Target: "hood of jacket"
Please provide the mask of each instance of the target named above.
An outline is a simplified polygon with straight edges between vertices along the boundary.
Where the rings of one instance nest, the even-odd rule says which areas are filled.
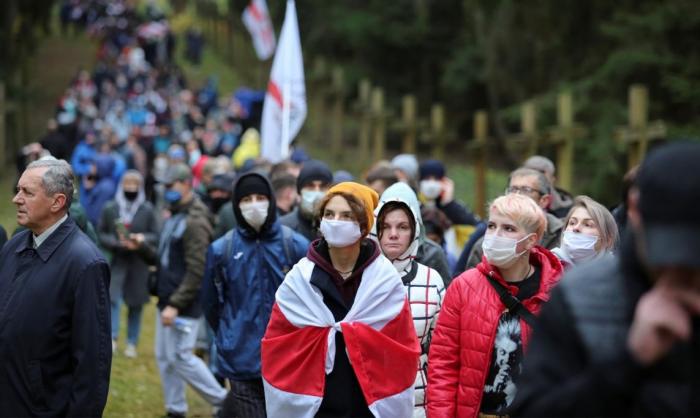
[[[277,219],[277,209],[275,196],[270,182],[264,175],[254,172],[251,172],[240,175],[236,180],[233,187],[232,202],[234,215],[239,229],[243,235],[247,237],[264,236],[271,232]],[[240,187],[241,181],[252,176],[256,176],[263,180],[267,187],[269,200],[268,214],[265,222],[261,227],[259,232],[250,226],[245,220],[239,207],[240,200],[245,196],[241,196]]]
[[[107,155],[99,155],[99,154],[94,157],[94,164],[96,168],[96,175],[99,180],[107,178],[111,178],[115,168],[116,164],[114,160],[111,156]]]
[[[377,222],[376,221],[385,205],[390,202],[399,202],[404,204],[409,210],[413,217],[415,225],[415,234],[409,246],[400,256],[393,260],[390,260],[399,273],[403,276],[408,273],[413,260],[415,259],[420,245],[424,237],[424,231],[420,209],[420,204],[414,191],[407,184],[399,182],[394,184],[385,190],[381,196],[377,207],[374,212],[375,221],[374,226],[371,232],[372,237],[378,240]]]

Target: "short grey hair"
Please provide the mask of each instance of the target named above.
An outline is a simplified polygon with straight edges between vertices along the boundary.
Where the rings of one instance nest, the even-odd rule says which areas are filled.
[[[555,166],[553,162],[549,158],[539,155],[534,155],[529,158],[523,163],[523,167],[529,168],[549,174],[554,177],[555,171]]]
[[[72,203],[74,188],[74,176],[72,168],[65,160],[47,159],[33,161],[27,166],[26,170],[38,168],[47,168],[42,177],[42,185],[47,196],[52,196],[59,193],[66,195],[66,202],[64,208],[67,213]]]
[[[543,172],[530,168],[525,167],[521,167],[512,172],[509,177],[509,183],[514,178],[528,177],[533,176],[537,178],[539,185],[539,192],[542,194],[551,194],[551,190],[552,185]]]

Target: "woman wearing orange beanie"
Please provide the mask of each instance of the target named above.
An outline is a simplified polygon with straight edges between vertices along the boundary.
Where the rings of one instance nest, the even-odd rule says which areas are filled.
[[[415,369],[406,365],[418,362],[419,349],[403,284],[395,268],[381,253],[377,243],[367,238],[374,222],[373,213],[379,198],[372,189],[357,183],[345,182],[332,187],[319,205],[320,229],[323,236],[310,245],[307,255],[287,275],[277,293],[271,319],[262,342],[262,370],[268,416],[303,417],[325,416],[342,417],[390,417],[412,415]]]

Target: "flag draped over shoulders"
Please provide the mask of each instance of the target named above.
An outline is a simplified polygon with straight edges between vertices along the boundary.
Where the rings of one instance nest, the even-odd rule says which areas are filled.
[[[370,410],[377,417],[410,417],[413,410],[413,387],[415,379],[415,370],[420,352],[404,287],[393,266],[385,257],[379,257],[366,269],[354,303],[344,319],[336,323],[318,290],[309,281],[315,264],[305,257],[290,271],[277,292],[272,314],[266,333],[262,341],[262,371],[268,416],[313,417],[320,407],[324,394],[325,376],[333,370],[335,354],[335,334],[342,331],[350,361]]]

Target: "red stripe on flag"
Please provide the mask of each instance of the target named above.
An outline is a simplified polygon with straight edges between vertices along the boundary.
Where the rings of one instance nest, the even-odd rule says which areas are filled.
[[[276,83],[272,80],[270,80],[268,84],[268,88],[267,91],[273,98],[277,103],[280,108],[282,108],[283,104],[283,97],[281,92],[279,88]]]
[[[254,1],[252,1],[248,7],[249,10],[254,19],[258,21],[262,21],[263,17],[261,13],[257,7],[256,6]]]
[[[402,392],[412,386],[415,382],[420,352],[408,300],[406,300],[400,314],[387,324],[380,332],[363,323],[341,323],[342,330],[346,343],[348,354],[368,405],[376,401]]]
[[[322,397],[324,392],[325,380],[325,358],[327,350],[327,338],[330,328],[309,327],[299,328],[290,323],[275,302],[267,329],[261,343],[262,375],[265,380],[276,388],[287,392]]]

